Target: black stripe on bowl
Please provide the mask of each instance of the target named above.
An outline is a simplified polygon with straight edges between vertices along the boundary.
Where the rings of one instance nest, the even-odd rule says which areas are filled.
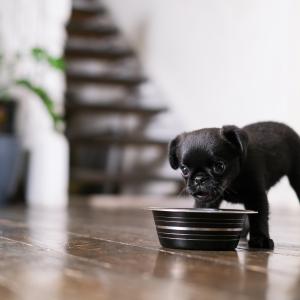
[[[180,235],[176,235],[162,234],[160,232],[159,237],[160,238],[179,239],[197,240],[206,241],[217,240],[221,241],[234,240],[239,239],[240,235],[231,235],[227,236],[219,235],[196,235],[183,235],[185,236]]]
[[[239,216],[235,218],[211,218],[206,216],[200,215],[197,217],[188,217],[190,218],[184,217],[175,217],[157,216],[155,214],[155,218],[158,220],[167,221],[184,221],[184,220],[193,222],[193,221],[214,222],[224,222],[224,220],[228,221],[229,222],[240,222],[240,221],[245,218],[243,216]]]
[[[206,241],[208,240],[188,239],[181,239],[183,238],[174,239],[159,237],[159,240],[162,246],[166,248],[178,249],[182,249],[199,250],[230,251],[234,250],[237,246],[239,241],[239,239],[221,240],[223,241],[217,240],[212,240]]]
[[[191,227],[173,226],[163,226],[159,225],[158,224],[157,229],[165,229],[179,231],[197,231],[202,232],[200,231],[211,232],[238,232],[242,231],[243,228],[241,227],[236,227],[226,228],[220,227],[222,228],[214,227]]]
[[[221,223],[207,222],[188,222],[180,221],[182,222],[174,221],[162,221],[155,219],[155,224],[158,226],[164,226],[191,227],[214,227],[218,228],[229,227],[237,228],[235,227],[243,227],[244,221],[237,223],[233,223],[225,222]]]
[[[224,240],[225,239],[217,238],[208,239],[202,238],[193,238],[183,237],[185,238],[179,237],[170,237],[160,236],[159,238],[163,239],[174,240],[191,241],[203,241],[216,242],[233,241],[237,241],[240,239],[238,238],[232,238]]]
[[[197,236],[209,236],[207,237],[214,236],[222,236],[226,237],[239,236],[240,234],[240,232],[200,232],[189,232],[183,231],[185,232],[175,231],[169,231],[157,229],[158,236],[159,235],[166,235],[186,236],[190,235]]]
[[[231,214],[233,213],[224,214],[212,213],[208,215],[207,213],[203,214],[204,213],[190,212],[173,212],[157,211],[153,211],[154,216],[159,217],[165,217],[170,218],[168,217],[187,218],[196,218],[194,217],[200,218],[219,219],[239,219],[244,215],[242,214]]]

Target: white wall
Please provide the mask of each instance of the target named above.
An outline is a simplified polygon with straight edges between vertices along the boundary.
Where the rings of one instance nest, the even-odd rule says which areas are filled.
[[[297,109],[300,96],[300,62],[299,58],[300,48],[300,3],[294,0],[256,0],[252,1],[238,0],[225,1],[219,0],[212,1],[198,0],[181,1],[177,0],[152,1],[126,0],[108,0],[108,4],[112,9],[114,15],[131,40],[138,48],[149,72],[168,94],[171,104],[182,116],[188,129],[232,123],[243,125],[253,121],[273,119],[289,122],[300,130],[300,122],[294,112],[295,104]]]
[[[0,10],[0,52],[5,54],[6,57],[10,57],[17,53],[23,55],[16,67],[18,78],[29,78],[36,84],[45,88],[45,89],[56,103],[58,109],[63,106],[63,102],[65,86],[64,74],[48,67],[48,66],[35,63],[30,57],[30,52],[32,48],[37,47],[45,48],[50,54],[58,56],[63,54],[66,35],[65,32],[65,24],[68,20],[71,10],[71,0],[11,0],[1,3]],[[44,130],[52,129],[53,125],[48,113],[37,97],[31,93],[28,93],[22,89],[19,89],[17,95],[20,107],[20,115],[18,127],[23,142],[26,147],[30,147],[36,134]]]
[[[205,0],[143,0],[106,0],[114,16],[140,54],[149,74],[163,90],[168,98],[170,105],[185,124],[183,131],[208,126],[220,126],[224,124],[234,124],[242,126],[248,123],[263,120],[272,120],[283,121],[292,126],[300,133],[300,5],[298,0],[230,0],[226,1],[218,0],[209,1]],[[285,180],[280,186],[270,192],[272,200],[292,203],[298,207],[298,201]]]
[[[64,74],[50,68],[47,64],[42,65],[35,62],[30,55],[31,49],[35,47],[41,47],[47,50],[52,55],[59,56],[63,54],[65,42],[65,25],[68,20],[71,10],[71,0],[10,0],[0,2],[0,53],[4,53],[5,57],[12,57],[18,53],[22,56],[16,64],[16,75],[13,79],[30,79],[33,84],[43,87],[55,102],[57,110],[63,107],[65,84]],[[69,158],[69,153],[67,141],[62,134],[58,134],[54,129],[53,123],[45,107],[36,96],[23,89],[19,88],[12,91],[19,104],[18,133],[24,146],[29,152],[26,193],[25,197],[28,204],[32,206],[57,207],[64,208],[67,203]],[[0,80],[7,79],[7,74],[3,74]]]

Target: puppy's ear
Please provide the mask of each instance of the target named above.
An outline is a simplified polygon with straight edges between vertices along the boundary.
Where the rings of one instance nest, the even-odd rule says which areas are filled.
[[[244,157],[246,156],[248,144],[248,137],[247,133],[243,130],[235,126],[231,125],[226,125],[228,126],[223,126],[221,129],[221,134],[223,138],[238,150],[239,153]]]
[[[178,146],[180,139],[180,135],[179,135],[171,141],[169,145],[169,162],[172,168],[174,169],[178,169],[179,167],[179,161],[177,152]]]

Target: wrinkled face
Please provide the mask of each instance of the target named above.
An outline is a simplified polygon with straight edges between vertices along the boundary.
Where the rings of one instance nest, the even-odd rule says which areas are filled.
[[[194,198],[196,202],[196,207],[218,207],[222,199],[223,194],[230,184],[236,177],[240,170],[240,153],[229,143],[225,139],[221,137],[219,129],[204,129],[182,135],[177,147],[176,153],[178,160],[178,165],[186,182],[187,190]]]

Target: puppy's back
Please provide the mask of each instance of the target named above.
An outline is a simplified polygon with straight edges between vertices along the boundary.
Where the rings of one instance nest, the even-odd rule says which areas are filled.
[[[249,139],[249,163],[260,169],[264,170],[267,185],[271,186],[278,180],[278,178],[289,173],[294,164],[300,162],[300,139],[297,133],[288,126],[282,123],[274,122],[259,122],[244,127],[243,129],[247,132]]]
[[[248,125],[243,128],[247,133],[249,138],[249,143],[255,145],[265,148],[268,150],[275,150],[276,147],[282,145],[291,146],[295,146],[292,144],[300,145],[300,139],[297,133],[293,129],[286,125],[282,123],[276,122],[259,122]]]

